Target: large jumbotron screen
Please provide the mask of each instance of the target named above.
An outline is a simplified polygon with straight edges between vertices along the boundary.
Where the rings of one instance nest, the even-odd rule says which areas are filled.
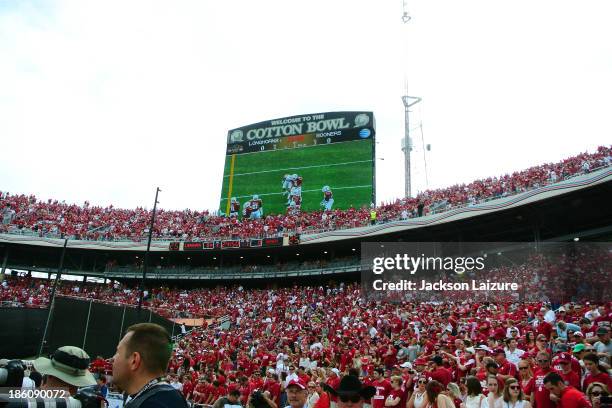
[[[373,112],[328,112],[275,119],[231,130],[228,133],[226,158],[221,192],[220,211],[225,214],[231,214],[241,217],[252,216],[253,210],[261,210],[257,216],[322,209],[345,209],[351,207],[369,206],[375,199],[375,125]]]

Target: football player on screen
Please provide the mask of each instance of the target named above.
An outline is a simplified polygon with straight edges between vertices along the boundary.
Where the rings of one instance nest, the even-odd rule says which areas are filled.
[[[301,209],[301,199],[302,201],[301,195],[294,195],[292,197],[290,205],[288,207],[287,212],[294,215],[299,213]]]
[[[286,197],[287,200],[286,205],[288,207],[290,206],[292,201],[291,196],[291,192],[294,186],[294,175],[289,174],[285,174],[283,177],[282,182],[282,195]]]
[[[294,174],[293,173],[292,178],[293,183],[291,191],[297,193],[293,195],[300,195],[301,197],[301,188],[303,180],[303,178],[302,177],[297,175],[298,174]]]
[[[243,206],[242,215],[244,220],[250,218],[252,210],[250,206],[251,201],[246,201]]]
[[[290,189],[288,197],[287,206],[289,207],[293,206],[295,201],[296,197],[301,201],[302,188],[302,184],[303,180],[302,177],[297,175],[298,174],[294,174],[289,176],[290,180]]]
[[[332,208],[334,202],[333,195],[333,194],[329,186],[325,185],[322,189],[323,195],[323,199],[320,204],[324,209],[326,211],[330,211]]]
[[[230,217],[238,217],[240,210],[240,202],[235,198],[237,197],[233,197],[231,198],[230,207]]]
[[[282,194],[288,197],[292,184],[291,177],[291,175],[287,174],[285,174],[282,179]]]
[[[246,208],[248,204],[248,212],[243,211],[243,217],[251,219],[258,219],[262,218],[263,214],[263,210],[262,201],[258,195],[253,195],[251,200],[245,204]]]

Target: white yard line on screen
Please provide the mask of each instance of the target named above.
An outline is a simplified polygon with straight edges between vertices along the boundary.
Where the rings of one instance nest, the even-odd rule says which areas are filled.
[[[278,169],[270,170],[266,170],[254,172],[244,173],[233,173],[233,177],[241,176],[258,174],[274,172],[278,172],[290,170],[298,170],[312,168],[328,167],[346,165],[352,164],[372,162],[371,158],[370,160],[353,161],[349,162],[338,163],[317,165],[310,166],[294,167]],[[229,175],[225,175],[224,177],[229,177]]]
[[[370,187],[371,189],[372,185],[359,185],[357,186],[336,187],[331,190],[333,191],[347,189],[366,188]],[[266,196],[281,195],[285,193],[281,192],[279,193],[267,193],[257,194],[261,197],[262,196]],[[311,192],[321,192],[321,189],[313,189],[309,190],[303,190],[302,193]],[[237,196],[234,198],[250,198],[253,196],[249,195],[245,195],[247,196]],[[220,201],[226,201],[227,199],[228,198],[224,198]]]

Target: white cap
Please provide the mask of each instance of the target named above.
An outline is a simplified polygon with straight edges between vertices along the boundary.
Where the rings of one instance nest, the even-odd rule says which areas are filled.
[[[412,364],[409,362],[405,362],[399,366],[402,368],[412,368]]]
[[[337,375],[340,375],[340,371],[336,368],[332,368],[331,371]]]

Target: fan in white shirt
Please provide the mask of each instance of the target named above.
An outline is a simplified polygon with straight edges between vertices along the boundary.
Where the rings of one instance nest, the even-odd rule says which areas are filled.
[[[293,380],[298,381],[299,381],[299,378],[296,372],[295,367],[293,364],[289,366],[289,374],[288,374],[286,379],[283,384],[285,388],[288,386],[289,382]]]
[[[525,351],[517,348],[517,341],[514,337],[506,340],[506,346],[504,350],[505,351],[506,359],[518,367],[521,357],[525,352]]]

